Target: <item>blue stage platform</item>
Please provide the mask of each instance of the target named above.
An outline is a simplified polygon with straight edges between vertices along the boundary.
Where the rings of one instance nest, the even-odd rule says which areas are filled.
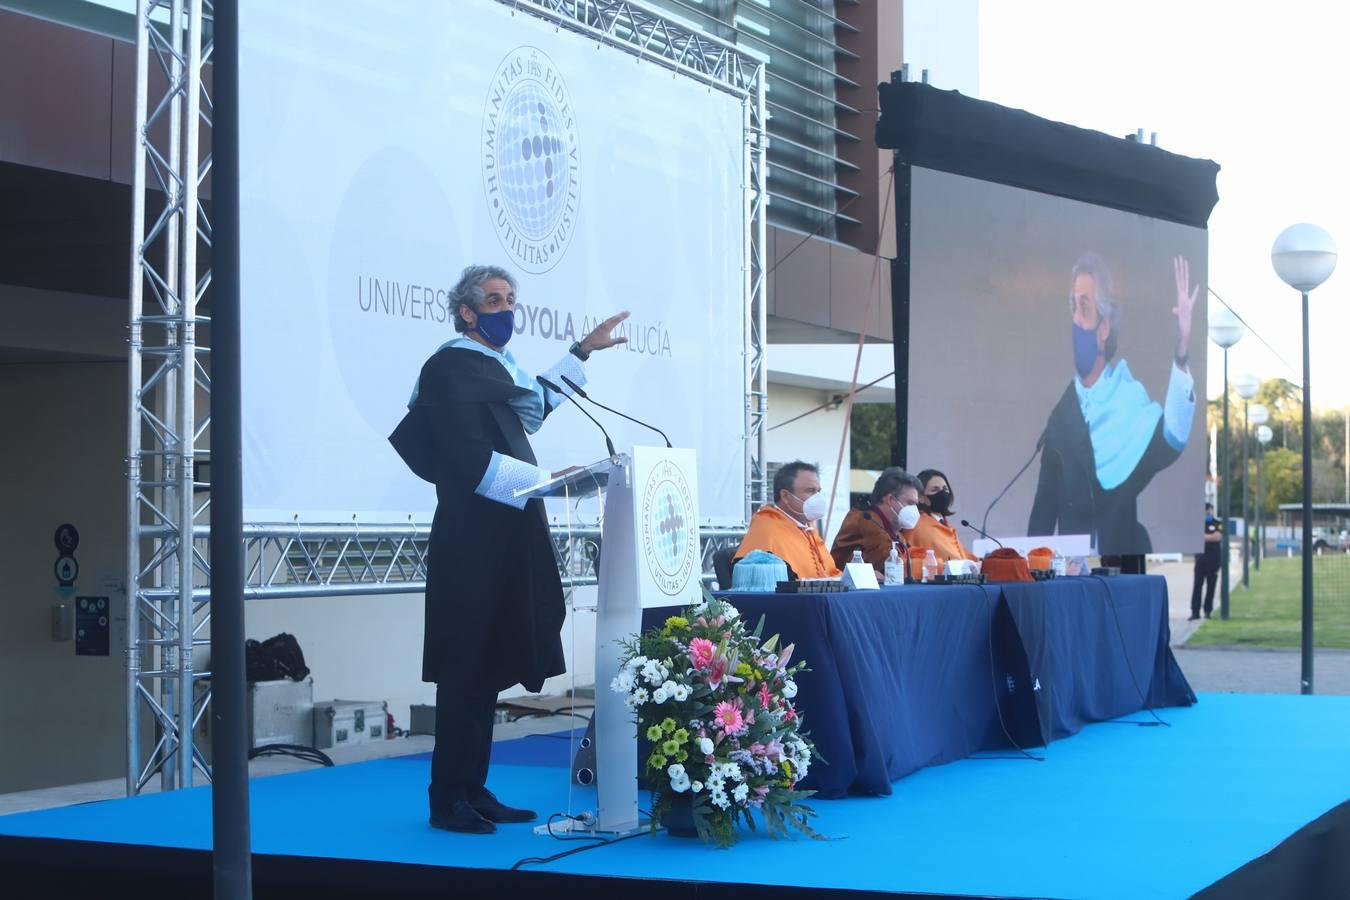
[[[1160,711],[1171,727],[1105,722],[1036,752],[1042,763],[1004,753],[926,769],[897,782],[892,796],[819,801],[819,829],[831,840],[784,842],[749,833],[734,850],[724,853],[690,840],[648,835],[508,872],[519,861],[581,846],[533,834],[530,826],[504,826],[495,837],[471,837],[434,831],[426,825],[427,758],[405,757],[258,779],[252,783],[252,831],[259,896],[299,896],[294,889],[338,876],[353,886],[364,864],[396,895],[405,884],[500,890],[502,878],[514,879],[513,896],[570,888],[602,896],[622,890],[656,897],[662,884],[701,881],[700,896],[718,896],[716,882],[738,885],[739,896],[764,896],[771,885],[829,892],[881,892],[1024,897],[1184,897],[1212,885],[1350,799],[1350,698],[1205,694],[1195,707]],[[209,873],[210,791],[198,789],[0,817],[0,869],[43,868],[42,858],[60,859],[67,875],[87,864],[106,887],[139,870],[142,891],[155,871],[175,873],[185,887]],[[545,813],[566,809],[568,740],[541,736],[497,745],[490,784],[507,802],[530,804]],[[586,808],[588,795],[574,787],[574,809]],[[1144,712],[1127,721],[1153,722]]]

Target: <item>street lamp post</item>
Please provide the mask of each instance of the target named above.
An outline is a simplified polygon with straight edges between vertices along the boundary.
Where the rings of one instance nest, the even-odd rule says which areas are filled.
[[[1264,444],[1260,440],[1261,433],[1272,434],[1266,423],[1269,418],[1269,412],[1263,404],[1256,403],[1250,406],[1249,415],[1251,424],[1256,426],[1257,448],[1257,480],[1256,489],[1253,495],[1253,516],[1255,520],[1255,539],[1252,543],[1252,558],[1254,567],[1259,571],[1262,558],[1265,552],[1264,535],[1262,531],[1264,499],[1262,479],[1263,453]]]
[[[1262,424],[1257,427],[1258,455],[1257,492],[1257,503],[1258,541],[1259,551],[1256,558],[1258,571],[1260,567],[1260,562],[1266,551],[1265,534],[1264,509],[1265,492],[1264,485],[1264,448],[1273,438],[1273,431],[1266,425]]]
[[[1245,590],[1249,585],[1250,531],[1249,522],[1248,497],[1250,486],[1248,479],[1249,455],[1249,403],[1258,393],[1260,386],[1260,379],[1253,374],[1247,373],[1234,380],[1234,388],[1243,401],[1244,420],[1242,434],[1242,529],[1243,533],[1242,550],[1242,583]]]
[[[1300,223],[1288,227],[1278,235],[1272,247],[1271,260],[1278,276],[1301,294],[1303,334],[1303,391],[1302,406],[1303,428],[1303,464],[1301,553],[1302,559],[1302,660],[1301,693],[1313,694],[1313,612],[1312,485],[1312,413],[1310,392],[1309,317],[1308,293],[1323,283],[1334,271],[1338,259],[1335,243],[1326,231],[1315,225]]]
[[[1227,532],[1228,522],[1231,515],[1231,503],[1227,479],[1230,465],[1229,405],[1228,350],[1243,337],[1245,329],[1234,313],[1226,307],[1222,307],[1210,318],[1209,331],[1210,339],[1224,351],[1223,379],[1223,418],[1218,501],[1223,533],[1221,544],[1220,575],[1220,617],[1225,620],[1229,618],[1229,537]]]

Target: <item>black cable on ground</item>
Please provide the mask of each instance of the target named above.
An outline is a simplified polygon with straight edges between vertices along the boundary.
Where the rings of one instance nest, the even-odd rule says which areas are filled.
[[[267,756],[288,756],[325,767],[333,767],[334,763],[330,757],[316,748],[302,745],[288,744],[270,744],[251,749],[248,754],[249,760]]]
[[[530,857],[522,858],[512,865],[511,871],[517,871],[523,866],[529,864],[545,864],[582,852],[604,846],[646,836],[652,833],[648,830],[643,830],[635,833],[614,838],[596,838],[585,846],[574,848],[546,857]],[[567,838],[558,838],[565,841]]]
[[[1123,629],[1110,585],[1105,583],[1105,577],[1097,576],[1104,584],[1106,595],[1116,624],[1119,639],[1128,672],[1146,711],[1150,713],[1157,722],[1115,721],[1120,724],[1130,724],[1148,727],[1159,725],[1171,727],[1169,723],[1161,719],[1151,705],[1139,682],[1129,658],[1128,649],[1123,633]]]

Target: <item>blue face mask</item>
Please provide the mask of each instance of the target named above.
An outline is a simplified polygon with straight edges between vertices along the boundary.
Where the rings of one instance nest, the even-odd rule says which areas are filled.
[[[1097,345],[1097,334],[1095,329],[1082,329],[1075,321],[1072,325],[1072,336],[1075,368],[1080,378],[1086,377],[1094,368],[1099,352]]]
[[[507,344],[514,332],[514,309],[508,309],[490,313],[477,313],[477,323],[472,330],[477,331],[488,343],[497,348],[502,348]]]

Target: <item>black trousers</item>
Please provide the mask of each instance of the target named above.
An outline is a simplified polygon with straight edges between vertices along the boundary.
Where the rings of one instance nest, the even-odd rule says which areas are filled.
[[[1212,614],[1216,584],[1219,573],[1218,565],[1207,564],[1202,557],[1198,557],[1195,563],[1194,574],[1194,582],[1191,603],[1191,612],[1193,616],[1200,616],[1202,585],[1205,589],[1203,608],[1205,615]]]
[[[471,799],[485,786],[491,749],[497,693],[496,688],[456,682],[438,681],[436,696],[436,732],[432,760],[429,794],[432,809],[448,810],[458,799]]]

